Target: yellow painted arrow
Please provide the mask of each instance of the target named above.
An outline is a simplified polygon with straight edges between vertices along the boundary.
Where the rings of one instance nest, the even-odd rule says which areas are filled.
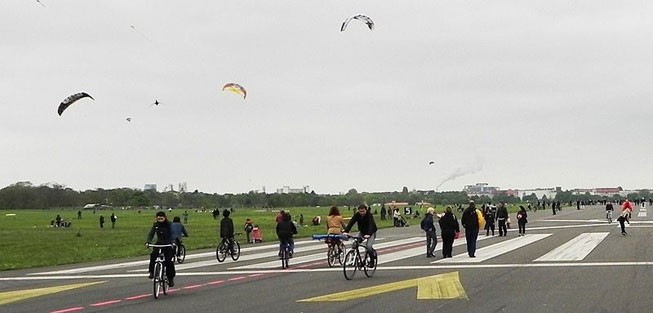
[[[342,292],[300,300],[296,302],[317,302],[340,301],[346,301],[375,295],[409,288],[417,287],[417,300],[445,299],[468,299],[465,291],[460,281],[458,272],[451,272],[437,275],[385,284]]]
[[[106,281],[102,281],[98,282],[84,283],[65,285],[42,288],[24,290],[20,290],[5,292],[0,292],[0,305],[40,296],[75,289],[81,288],[97,284],[103,283]]]

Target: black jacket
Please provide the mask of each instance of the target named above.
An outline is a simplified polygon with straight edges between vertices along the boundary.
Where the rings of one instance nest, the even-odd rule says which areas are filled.
[[[357,212],[353,216],[348,224],[345,228],[344,232],[349,232],[355,223],[358,223],[358,229],[361,235],[371,235],[377,232],[377,228],[373,216],[370,212],[366,212],[366,214],[362,215]]]
[[[225,217],[221,220],[220,225],[220,237],[223,238],[230,238],[234,237],[234,229],[233,220],[229,217]]]
[[[287,239],[292,238],[294,234],[297,234],[297,230],[296,227],[292,221],[288,220],[283,220],[278,223],[277,222],[276,231],[277,235],[279,239]]]
[[[479,222],[478,217],[475,206],[471,205],[466,209],[465,209],[463,213],[461,218],[461,222],[464,228],[470,230],[478,230],[479,228]]]
[[[460,231],[459,226],[459,224],[454,214],[452,213],[445,213],[440,219],[438,223],[439,223],[441,230],[442,234],[452,234]]]
[[[173,224],[168,221],[162,222],[164,223],[155,222],[152,227],[149,233],[146,242],[151,243],[152,241],[155,234],[157,238],[155,244],[159,245],[168,244],[172,244],[174,239],[171,224]]]

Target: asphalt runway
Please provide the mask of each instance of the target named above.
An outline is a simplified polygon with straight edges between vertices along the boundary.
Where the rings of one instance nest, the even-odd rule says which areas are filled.
[[[414,226],[379,230],[375,246],[379,254],[379,266],[372,278],[357,272],[353,280],[345,280],[341,267],[328,268],[324,243],[310,240],[298,240],[290,268],[283,271],[277,256],[277,245],[273,243],[243,245],[242,254],[238,261],[216,262],[214,251],[191,251],[184,264],[177,265],[176,285],[168,295],[163,295],[157,300],[152,297],[152,282],[146,277],[147,260],[143,258],[35,269],[0,272],[0,312],[139,312],[254,312],[269,313],[292,312],[529,312],[653,312],[653,301],[649,298],[653,285],[653,249],[650,243],[653,233],[653,223],[642,208],[636,208],[626,236],[622,236],[617,223],[607,224],[602,205],[582,209],[566,208],[553,217],[550,210],[530,213],[525,237],[518,237],[515,224],[506,237],[479,235],[477,258],[467,258],[464,237],[455,242],[453,258],[442,260],[439,241],[435,259],[425,257],[424,237],[415,220],[408,220]]]

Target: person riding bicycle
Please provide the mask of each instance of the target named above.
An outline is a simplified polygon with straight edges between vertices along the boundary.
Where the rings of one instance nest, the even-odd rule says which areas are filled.
[[[282,250],[286,244],[290,246],[289,247],[290,257],[293,257],[294,251],[294,244],[293,235],[298,233],[296,227],[292,221],[290,213],[284,213],[281,218],[281,220],[276,226],[276,231],[280,244],[279,257],[283,256],[282,255]]]
[[[622,212],[624,211],[628,211],[628,218],[629,220],[632,216],[633,206],[631,202],[626,198],[623,203],[622,206]]]
[[[372,248],[376,237],[377,227],[372,214],[366,205],[362,204],[358,206],[357,213],[354,214],[348,224],[345,228],[343,234],[347,235],[346,234],[350,231],[354,224],[357,224],[359,232],[357,237],[361,239],[366,238],[367,240],[366,246],[367,250],[371,252],[372,261],[376,263],[377,256],[376,251]]]
[[[342,234],[342,230],[346,225],[342,216],[339,211],[338,206],[332,206],[327,217],[327,235],[338,235]],[[338,247],[341,240],[339,237],[336,236],[332,238],[327,238],[326,243],[335,246],[333,247]]]
[[[165,212],[160,211],[156,213],[156,221],[152,226],[146,240],[146,245],[151,243],[155,234],[157,238],[155,242],[156,245],[164,245],[173,244],[174,240],[172,228],[172,224],[167,218]],[[174,251],[172,247],[165,247],[163,248],[153,248],[150,256],[150,260],[148,270],[150,279],[154,279],[154,265],[159,253],[159,249],[163,252],[165,260],[163,261],[166,268],[166,273],[170,287],[174,287],[174,278],[176,274],[175,266],[173,260]]]
[[[609,217],[611,220],[612,214],[614,212],[614,208],[612,203],[611,202],[607,202],[605,209],[606,211],[606,217]]]
[[[229,252],[233,252],[234,232],[235,234],[233,220],[229,217],[231,212],[225,209],[223,212],[223,218],[220,223],[220,236],[228,245]]]
[[[172,232],[175,244],[178,246],[180,246],[182,242],[181,237],[188,237],[188,235],[187,231],[185,227],[181,222],[181,221],[180,217],[176,216],[173,218],[173,222],[171,226],[172,228]],[[177,257],[179,257],[179,253],[178,252]]]

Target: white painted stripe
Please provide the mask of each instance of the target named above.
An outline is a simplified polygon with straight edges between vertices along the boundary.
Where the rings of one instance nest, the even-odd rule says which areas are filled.
[[[582,260],[597,246],[610,233],[606,232],[602,232],[600,233],[583,233],[572,239],[546,254],[534,260],[535,262],[548,261],[575,261]]]
[[[645,217],[647,216],[647,212],[639,212],[637,216],[638,217]]]
[[[383,264],[404,259],[412,257],[421,255],[425,257],[426,253],[426,247],[425,243],[426,239],[422,237],[422,241],[424,241],[424,245],[419,247],[398,251],[380,255],[378,264]],[[462,245],[467,245],[463,234],[459,239],[455,240],[453,244],[454,247]],[[441,251],[442,247],[442,242],[440,238],[436,247],[435,251]],[[477,241],[486,240],[484,239],[495,238],[490,236],[479,236]],[[436,256],[440,254],[436,254]]]
[[[306,256],[297,257],[297,256],[290,260],[290,264],[291,266],[304,263],[312,262],[320,260],[326,260],[326,247],[323,246],[318,248],[324,250],[319,253]],[[403,239],[379,244],[375,244],[375,249],[379,249],[413,243],[425,240],[425,237],[413,237],[411,238]],[[272,268],[276,268],[280,267],[280,261],[278,260],[266,262],[230,268],[235,270],[242,269]],[[278,251],[273,251],[273,256],[277,257]],[[297,250],[295,255],[304,251]]]
[[[475,254],[476,258],[470,258],[467,253],[459,254],[454,257],[438,260],[431,263],[478,263],[498,256],[538,241],[552,235],[550,234],[527,234],[527,235],[500,242],[489,246],[477,249]]]

